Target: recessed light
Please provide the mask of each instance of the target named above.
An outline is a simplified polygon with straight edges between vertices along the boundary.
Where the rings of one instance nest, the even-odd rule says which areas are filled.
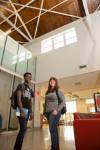
[[[75,85],[78,86],[82,85],[82,83],[80,82],[76,82]]]

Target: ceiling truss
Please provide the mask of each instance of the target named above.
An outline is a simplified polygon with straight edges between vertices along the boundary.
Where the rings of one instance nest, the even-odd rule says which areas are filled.
[[[0,13],[0,17],[4,20],[0,22],[0,26],[1,25],[6,22],[11,26],[11,32],[17,31],[20,35],[24,37],[28,42],[32,40],[33,39],[35,39],[37,34],[38,28],[40,21],[41,16],[45,14],[46,13],[51,13],[56,15],[60,15],[68,17],[77,18],[75,19],[80,19],[81,17],[73,15],[73,14],[66,13],[55,11],[54,9],[58,7],[59,6],[60,6],[68,1],[69,0],[65,0],[52,7],[49,9],[45,9],[43,8],[44,0],[41,0],[41,4],[39,9],[39,7],[30,6],[34,1],[35,0],[31,0],[27,3],[25,5],[17,3],[12,2],[12,0],[7,1],[1,0],[0,0],[1,2],[6,3],[11,5],[12,9],[10,9],[7,7],[0,4],[0,8],[2,8],[11,13],[12,14],[7,17],[2,13]],[[34,10],[38,10],[39,12],[39,14],[35,17],[25,22],[23,20],[20,14],[21,11],[25,9],[25,8],[29,8]],[[33,21],[34,20],[38,21],[36,22],[36,26],[34,36],[33,38],[30,32],[26,26],[29,23]],[[82,0],[84,8],[86,15],[89,15],[89,11],[86,3],[86,0]],[[17,27],[17,20],[19,19],[21,23],[21,25]],[[15,17],[14,23],[11,22],[10,18],[13,18],[11,17]],[[23,33],[20,28],[23,27],[26,32],[27,33]],[[19,6],[20,8],[18,9],[17,10],[15,6]],[[96,10],[96,11],[99,10],[100,6],[100,4],[97,9]]]
[[[10,3],[14,11],[16,16],[18,17],[24,28],[28,35],[31,40],[32,40],[32,37],[27,28],[22,19],[20,15],[17,11],[16,7],[14,5],[11,0],[9,0]]]
[[[96,10],[97,12],[100,8],[100,5],[99,5]]]

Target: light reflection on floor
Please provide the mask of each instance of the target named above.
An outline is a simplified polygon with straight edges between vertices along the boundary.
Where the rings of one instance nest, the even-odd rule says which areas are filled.
[[[51,141],[50,138],[49,129],[47,125],[42,128],[36,128],[27,130],[27,133],[26,133],[24,141],[22,150],[50,150]],[[60,150],[75,150],[74,138],[73,131],[73,127],[71,126],[60,126],[58,127],[59,131],[59,136],[60,146]],[[17,132],[11,131],[13,132],[2,134],[0,136],[0,150],[12,150],[14,146],[15,141],[17,134]],[[6,145],[5,143],[4,141],[6,141]]]
[[[74,135],[73,130],[73,126],[62,126],[58,127],[58,128],[60,136],[62,133],[64,136],[64,140],[66,141],[70,141],[70,140],[74,141]],[[46,141],[50,140],[50,137],[49,130],[48,126],[44,126],[43,128],[44,134],[44,141]]]
[[[63,126],[65,127],[61,128],[63,130],[64,136],[64,140],[67,141],[74,141],[74,135],[73,130],[73,126]]]
[[[75,150],[74,139],[73,126],[59,126],[58,128],[59,132],[60,142],[61,147],[60,145],[61,148],[63,144],[63,149],[60,150],[64,150],[68,148],[66,147],[71,147],[71,143],[73,143],[73,147],[72,145],[73,148],[67,150]],[[44,126],[43,127],[43,132],[44,140],[45,148],[49,147],[48,146],[48,144],[50,148],[50,138],[49,129],[47,125],[46,125]]]

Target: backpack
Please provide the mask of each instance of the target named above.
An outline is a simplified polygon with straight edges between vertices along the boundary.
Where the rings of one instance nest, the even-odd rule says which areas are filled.
[[[12,94],[10,98],[11,102],[11,107],[14,109],[16,109],[18,105],[17,102],[17,87],[16,90],[12,92]],[[25,88],[24,84],[21,84],[21,86],[22,90],[21,88],[22,92],[23,92]]]
[[[65,103],[62,109],[61,108],[61,113],[62,115],[66,113],[67,112],[66,105]],[[61,104],[61,100],[59,96],[58,91],[56,91],[56,93],[58,100],[59,104]]]

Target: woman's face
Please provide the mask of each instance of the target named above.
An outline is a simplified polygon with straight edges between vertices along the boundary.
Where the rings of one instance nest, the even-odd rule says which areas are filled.
[[[53,87],[55,87],[56,83],[56,81],[52,79],[50,82],[50,86]]]

